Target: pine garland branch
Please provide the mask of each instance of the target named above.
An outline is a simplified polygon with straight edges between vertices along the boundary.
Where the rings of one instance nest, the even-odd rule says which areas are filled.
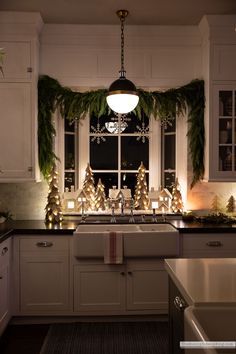
[[[102,115],[109,114],[110,110],[106,102],[107,89],[100,89],[95,91],[79,92],[73,92],[70,88],[62,87],[58,81],[48,76],[40,76],[38,84],[38,105],[39,109],[38,116],[39,167],[45,177],[47,176],[56,158],[57,158],[53,151],[53,138],[55,131],[52,121],[52,115],[55,109],[59,109],[61,116],[66,119],[72,122],[76,120],[83,119],[89,114],[101,117]],[[204,80],[194,80],[188,84],[175,89],[170,89],[164,92],[156,91],[150,92],[140,89],[138,90],[139,96],[139,103],[134,112],[140,120],[143,113],[149,117],[153,115],[155,119],[170,122],[175,117],[181,114],[188,112],[188,119],[189,127],[187,135],[189,139],[189,145],[193,171],[192,187],[204,176],[204,151],[205,143],[204,120],[205,97],[204,96]]]

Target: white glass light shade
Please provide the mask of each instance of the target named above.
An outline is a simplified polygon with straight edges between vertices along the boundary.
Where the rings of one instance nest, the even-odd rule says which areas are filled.
[[[139,101],[139,96],[135,94],[121,93],[117,93],[119,94],[110,94],[106,97],[107,101],[107,103],[111,109],[115,112],[122,114],[125,114],[130,112],[135,109]]]

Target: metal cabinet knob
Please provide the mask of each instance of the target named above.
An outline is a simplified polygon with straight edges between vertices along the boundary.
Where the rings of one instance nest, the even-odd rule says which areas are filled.
[[[176,308],[180,311],[184,311],[184,310],[187,306],[186,302],[180,297],[178,296],[176,296],[174,300],[174,304]]]
[[[133,273],[130,271],[128,271],[128,275],[132,275]]]
[[[124,273],[123,271],[119,273],[123,276],[125,275],[125,272]]]
[[[51,242],[45,241],[41,241],[43,242],[38,242],[36,243],[37,247],[45,247],[43,248],[48,247],[52,247],[53,245],[53,243]]]
[[[1,255],[3,255],[7,253],[8,251],[8,247],[4,247],[2,250]]]
[[[212,247],[219,247],[223,246],[222,242],[218,241],[210,241],[206,243],[207,246]]]
[[[3,276],[0,276],[0,280],[4,279],[3,278]]]

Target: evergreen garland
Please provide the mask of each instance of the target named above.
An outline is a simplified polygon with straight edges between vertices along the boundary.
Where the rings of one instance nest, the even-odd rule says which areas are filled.
[[[78,119],[84,119],[87,113],[100,117],[105,114],[109,114],[110,110],[106,102],[107,89],[101,89],[94,91],[88,91],[83,93],[72,91],[71,89],[61,86],[58,81],[48,76],[40,76],[38,84],[38,132],[39,154],[39,165],[42,173],[46,178],[56,158],[53,149],[53,135],[55,135],[55,130],[52,121],[52,114],[58,108],[62,117],[71,121]],[[170,89],[164,92],[156,91],[149,92],[139,89],[139,103],[133,112],[141,119],[142,112],[147,116],[153,115],[155,119],[159,119],[162,122],[170,122],[176,115],[188,113],[188,130],[189,146],[193,171],[192,187],[204,176],[204,150],[205,142],[204,119],[205,98],[204,93],[204,80],[193,80],[188,84],[176,89]]]

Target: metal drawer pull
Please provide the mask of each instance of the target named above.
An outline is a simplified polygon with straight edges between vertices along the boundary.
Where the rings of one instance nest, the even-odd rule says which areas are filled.
[[[3,276],[0,276],[0,280],[4,279],[3,278]]]
[[[207,246],[212,247],[219,247],[224,245],[219,241],[210,241],[206,243]]]
[[[53,245],[53,243],[51,242],[45,241],[41,241],[43,242],[38,242],[35,244],[39,247],[52,247]]]
[[[2,250],[1,255],[3,255],[7,253],[8,251],[8,247],[4,247]]]
[[[125,275],[125,272],[124,273],[123,271],[119,273],[123,276]]]
[[[128,271],[128,275],[132,275],[133,273],[130,271]]]
[[[174,304],[176,308],[180,311],[183,311],[187,306],[186,302],[181,298],[178,296],[176,296],[174,300]]]

